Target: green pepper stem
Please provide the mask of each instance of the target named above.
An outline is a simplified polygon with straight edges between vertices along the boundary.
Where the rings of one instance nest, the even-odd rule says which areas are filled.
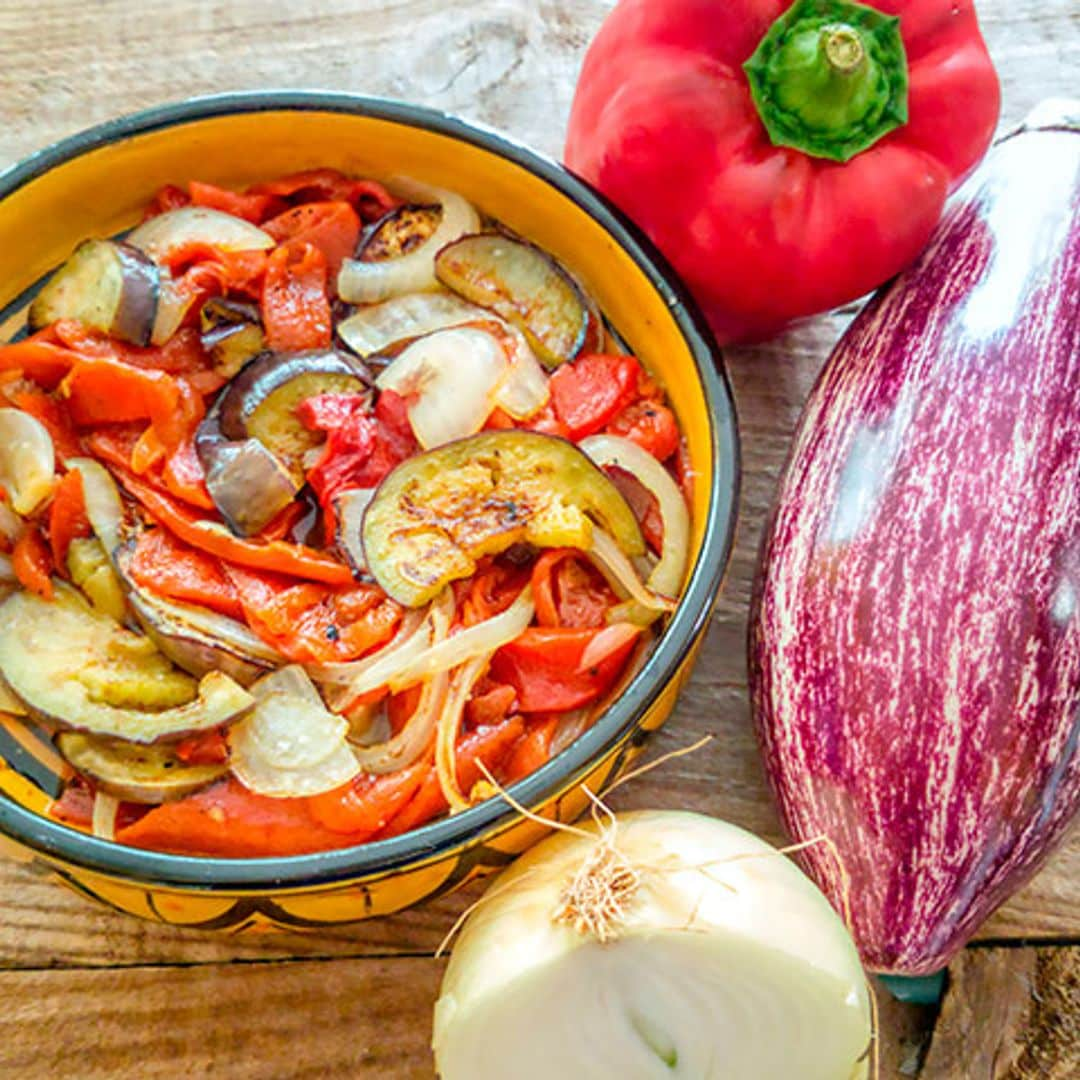
[[[897,19],[850,0],[797,0],[767,31],[744,68],[757,111],[773,144],[792,147],[814,156],[845,162],[907,121],[908,68]]]

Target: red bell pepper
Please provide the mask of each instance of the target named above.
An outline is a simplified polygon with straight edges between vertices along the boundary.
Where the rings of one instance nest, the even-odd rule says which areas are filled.
[[[540,626],[552,627],[597,628],[604,626],[606,613],[618,600],[601,575],[580,560],[580,552],[572,547],[546,550],[534,564],[531,580],[537,620]]]
[[[642,399],[630,405],[611,420],[606,429],[609,433],[626,438],[635,443],[662,462],[671,457],[678,450],[680,434],[674,414],[670,408],[654,400]]]
[[[330,167],[309,170],[252,186],[248,189],[249,193],[267,194],[284,198],[294,205],[314,201],[336,200],[350,202],[365,222],[374,221],[399,204],[399,200],[394,197],[378,182],[350,178]]]
[[[589,643],[607,630],[535,627],[525,630],[517,639],[495,652],[490,669],[491,678],[513,687],[517,693],[519,710],[524,713],[564,711],[579,708],[596,700],[611,687],[635,645],[638,635],[622,635],[612,639],[612,649],[603,656],[594,657],[588,669],[581,667]]]
[[[336,281],[342,262],[354,254],[361,230],[361,221],[353,207],[346,201],[322,201],[305,203],[288,209],[264,223],[263,229],[278,242],[299,241],[310,243],[322,251],[327,263],[328,286],[332,294],[336,296]]]
[[[283,200],[267,194],[239,193],[204,182],[193,180],[188,185],[191,204],[218,210],[254,223],[260,224],[283,207]]]
[[[291,241],[274,249],[269,258],[263,282],[261,304],[267,347],[277,350],[299,350],[330,347],[332,335],[332,319],[327,287],[327,264],[325,255],[315,246],[303,241]]]
[[[73,539],[91,536],[92,530],[87,515],[83,492],[82,474],[76,469],[65,474],[57,486],[49,510],[49,533],[51,553],[54,565],[60,570],[65,567],[69,547]]]
[[[139,534],[129,566],[130,572],[136,583],[161,596],[203,606],[235,618],[242,618],[243,612],[235,586],[222,570],[217,559],[179,540],[166,529],[156,528],[143,531]]]
[[[999,83],[979,31],[972,0],[875,0],[872,8],[842,0],[696,0],[620,0],[587,53],[571,115],[565,158],[570,167],[595,184],[646,230],[694,291],[721,341],[765,338],[792,321],[857,298],[901,270],[923,249],[950,193],[989,147],[999,113]]]
[[[50,548],[45,542],[38,527],[30,524],[19,536],[14,545],[11,558],[13,571],[19,583],[26,589],[46,599],[51,599],[53,595],[51,576],[53,566]]]
[[[556,417],[564,425],[566,436],[575,441],[600,431],[617,415],[638,398],[640,366],[632,356],[588,354],[558,368],[550,380],[551,403]]]
[[[361,774],[345,785],[326,793],[308,798],[308,806],[312,817],[322,826],[335,832],[350,834],[354,843],[362,842],[386,826],[396,813],[414,797],[430,767],[428,760],[421,760],[406,768],[393,773],[376,776]]]

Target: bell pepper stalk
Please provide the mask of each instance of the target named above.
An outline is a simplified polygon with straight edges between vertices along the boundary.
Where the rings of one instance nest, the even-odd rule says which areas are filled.
[[[573,106],[565,155],[568,166],[598,187],[649,234],[695,294],[721,343],[764,339],[799,319],[856,299],[897,273],[921,252],[941,215],[946,197],[975,166],[989,146],[999,114],[999,83],[979,31],[972,0],[875,0],[873,7],[842,0],[752,0],[734,5],[721,0],[620,0],[588,51]]]

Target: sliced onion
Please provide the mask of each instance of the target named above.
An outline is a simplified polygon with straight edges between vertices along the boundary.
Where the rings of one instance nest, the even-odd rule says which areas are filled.
[[[55,454],[52,439],[47,429],[33,416],[16,408],[0,408],[0,482],[14,511],[24,517],[30,514],[53,492],[55,475]]]
[[[471,328],[454,328],[425,336],[404,350],[382,373],[375,383],[379,389],[390,389],[410,399],[408,414],[415,437],[425,450],[480,431],[493,410],[495,394],[508,370],[507,354],[493,335]]]
[[[549,380],[535,354],[522,333],[515,327],[503,322],[508,347],[509,369],[495,392],[495,403],[514,419],[519,420],[529,419],[545,407],[550,399]]]
[[[347,741],[348,721],[325,708],[317,691],[299,666],[291,665],[261,679],[251,689],[257,703],[250,715],[232,726],[229,731],[230,767],[239,780],[252,792],[273,797],[303,797],[322,793],[341,786],[358,774],[361,770]]]
[[[461,196],[453,192],[409,182],[409,198],[441,205],[442,214],[439,226],[426,241],[407,254],[382,261],[370,262],[347,259],[342,266],[338,280],[338,295],[348,303],[374,303],[407,293],[427,291],[438,287],[434,264],[435,255],[442,247],[464,235],[480,230],[480,220],[476,210]]]
[[[342,341],[362,358],[381,353],[393,345],[476,320],[491,318],[490,313],[447,292],[432,292],[401,295],[358,310],[338,325],[337,332]]]
[[[91,826],[93,835],[98,838],[114,842],[117,815],[120,803],[118,799],[111,795],[100,791],[96,791],[93,804]]]
[[[110,561],[114,561],[116,552],[121,543],[124,518],[124,507],[117,486],[110,473],[98,462],[89,458],[75,458],[68,461],[68,467],[79,471],[82,477],[83,495],[88,520],[94,533],[100,541]]]
[[[478,657],[489,656],[500,647],[513,641],[530,625],[535,612],[531,587],[526,587],[511,606],[500,614],[459,632],[417,654],[386,680],[392,692],[397,692],[441,672],[453,669]]]
[[[442,1080],[503,1080],[511,1060],[513,1080],[542,1080],[563,1076],[659,1078],[783,1078],[851,1080],[868,1076],[872,1031],[871,1001],[857,951],[843,923],[811,881],[783,854],[749,833],[711,817],[671,811],[643,811],[543,840],[500,876],[468,916],[447,968],[435,1012],[433,1042],[436,1069]]]
[[[613,587],[634,601],[648,612],[667,613],[675,609],[676,601],[652,592],[643,585],[629,559],[611,535],[595,526],[591,546],[586,553]]]
[[[440,718],[444,711],[449,680],[449,673],[441,672],[425,683],[416,709],[399,733],[382,744],[354,751],[361,768],[365,771],[377,774],[389,773],[407,767],[420,757],[430,744]],[[437,644],[445,640],[449,627],[448,612],[442,604],[433,608],[431,614],[432,640]]]
[[[431,627],[428,611],[411,610],[406,612],[395,636],[382,649],[355,661],[309,665],[307,669],[309,675],[318,682],[347,686],[351,696],[359,696],[384,684],[389,676],[412,657],[426,649],[430,645]]]
[[[158,302],[151,334],[151,343],[157,347],[168,342],[180,328],[197,298],[197,294],[190,290],[181,290],[166,271],[163,267],[160,272]]]
[[[172,252],[191,244],[205,244],[227,251],[267,250],[275,245],[274,238],[250,222],[236,216],[205,207],[189,206],[162,213],[141,224],[127,235],[125,242],[145,252],[158,262],[162,261]]]
[[[488,652],[480,656],[475,656],[456,670],[451,677],[448,695],[437,725],[436,746],[436,769],[441,788],[452,814],[469,808],[470,801],[461,791],[457,780],[456,763],[456,744],[466,704],[475,685],[487,670],[492,654]]]
[[[602,434],[586,438],[578,446],[601,468],[615,466],[629,473],[656,498],[663,525],[663,539],[660,559],[646,581],[647,587],[654,592],[669,596],[677,596],[683,584],[689,555],[689,539],[690,519],[685,500],[675,480],[659,461],[637,444],[620,436]]]

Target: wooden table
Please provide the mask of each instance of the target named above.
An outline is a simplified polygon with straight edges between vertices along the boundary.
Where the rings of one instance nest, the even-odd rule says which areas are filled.
[[[396,917],[317,937],[217,937],[163,928],[96,909],[11,863],[0,862],[0,1070],[5,1077],[140,1077],[207,1075],[227,1077],[430,1077],[429,1016],[443,967],[431,954],[476,889]],[[197,93],[263,87],[322,87],[390,95],[455,111],[502,128],[540,149],[558,155],[578,67],[587,43],[611,5],[603,0],[482,0],[466,5],[436,0],[325,0],[319,3],[181,0],[5,0],[0,9],[0,167],[59,137],[118,114]],[[749,727],[744,650],[746,610],[761,528],[800,408],[821,364],[851,313],[826,316],[762,348],[729,350],[727,358],[741,415],[745,468],[738,543],[704,654],[676,715],[654,745],[656,753],[687,745],[705,730],[718,734],[710,746],[620,791],[616,805],[686,807],[722,816],[775,839],[780,833],[767,798]],[[941,1012],[901,1007],[882,996],[883,1077],[1063,1078],[1080,1076],[1080,833],[1076,833],[1033,883],[997,913],[951,970],[951,985]],[[1080,61],[1080,7],[1072,0],[981,0],[982,25],[1004,83],[1004,126],[1013,124],[1043,95],[1075,93]]]

